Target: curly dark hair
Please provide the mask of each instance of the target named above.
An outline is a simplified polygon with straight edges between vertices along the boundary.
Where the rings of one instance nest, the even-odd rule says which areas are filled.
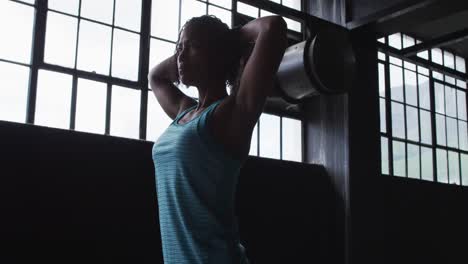
[[[214,15],[203,15],[198,17],[194,17],[190,19],[184,24],[179,32],[177,43],[179,42],[181,33],[187,26],[197,25],[211,33],[211,41],[216,41],[218,47],[221,47],[223,55],[225,59],[226,77],[226,83],[231,89],[231,93],[236,92],[240,80],[240,76],[243,69],[243,65],[241,65],[241,58],[242,52],[237,34],[236,34],[235,30],[231,30],[227,25]],[[177,48],[174,53],[178,53]],[[179,84],[180,80],[175,82]]]

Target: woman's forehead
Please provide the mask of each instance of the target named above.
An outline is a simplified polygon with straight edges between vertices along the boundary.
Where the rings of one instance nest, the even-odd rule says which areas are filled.
[[[205,42],[209,41],[209,36],[206,31],[196,26],[186,26],[181,32],[179,42],[187,41],[198,42]]]

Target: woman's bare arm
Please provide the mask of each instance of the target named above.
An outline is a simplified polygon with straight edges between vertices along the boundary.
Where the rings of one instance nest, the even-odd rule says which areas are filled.
[[[261,114],[267,97],[272,94],[275,86],[276,74],[288,44],[286,35],[287,29],[286,23],[282,17],[278,16],[269,16],[256,19],[241,27],[238,32],[241,44],[255,42],[254,46],[243,70],[238,90],[235,97],[238,120],[233,122],[239,122],[253,127]]]
[[[181,92],[174,83],[179,79],[176,60],[177,60],[176,53],[163,61],[151,69],[148,75],[149,84],[159,103],[168,116],[172,119],[175,119],[179,112],[197,103],[195,100]]]

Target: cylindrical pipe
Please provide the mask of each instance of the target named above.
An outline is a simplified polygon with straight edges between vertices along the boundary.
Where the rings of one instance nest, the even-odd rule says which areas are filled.
[[[320,32],[312,38],[311,38],[287,48],[285,52],[277,73],[277,80],[279,89],[287,101],[292,101],[296,102],[306,98],[321,94],[333,94],[347,92],[352,85],[354,77],[355,65],[355,59],[348,33],[346,30],[329,30]]]

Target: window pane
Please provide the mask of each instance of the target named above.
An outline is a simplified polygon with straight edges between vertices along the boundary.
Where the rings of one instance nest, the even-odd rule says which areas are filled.
[[[48,0],[48,8],[70,14],[74,15],[78,15],[79,0],[66,0],[68,1],[60,0]]]
[[[398,101],[403,102],[403,75],[402,68],[392,65],[390,65],[390,75],[391,95],[391,99],[394,100]]]
[[[420,119],[421,133],[421,142],[427,144],[432,144],[432,131],[431,122],[432,124],[431,116],[430,112],[422,110],[420,110],[420,114],[421,120]]]
[[[140,32],[141,14],[141,10],[142,4],[141,0],[116,0],[115,15],[115,25],[128,29]]]
[[[31,53],[33,32],[34,8],[30,6],[9,1],[0,1],[0,36],[2,36],[2,40],[0,42],[0,58],[29,64],[31,59]]]
[[[427,51],[419,52],[418,51],[417,56],[422,58],[428,60],[429,56],[429,52],[426,50]]]
[[[460,80],[456,80],[456,84],[458,87],[466,89],[467,87],[466,82]]]
[[[378,41],[379,42],[383,43],[384,45],[386,43],[385,38],[386,37],[381,37],[383,38],[379,38]]]
[[[110,58],[111,38],[111,27],[104,26],[99,24],[81,20],[80,23],[79,42],[78,49],[78,57],[77,68],[83,70],[108,75],[109,73]]]
[[[139,139],[140,94],[142,93],[138,90],[112,85],[112,92],[110,130],[110,134],[118,136]]]
[[[105,133],[106,117],[106,105],[107,85],[106,83],[98,82],[80,78],[78,79],[76,112],[75,125],[75,130],[83,131],[92,133],[103,134]]]
[[[421,147],[421,165],[422,163],[421,171],[422,175],[421,176],[422,179],[430,181],[433,181],[433,161],[432,150],[431,148]]]
[[[173,120],[166,114],[157,100],[153,92],[149,90],[148,99],[148,103],[147,126],[147,134],[146,138],[150,141],[156,142],[157,140],[172,122]]]
[[[447,143],[449,147],[459,148],[458,147],[457,122],[457,120],[453,118],[446,118],[447,126]]]
[[[21,66],[0,61],[0,120],[1,120],[25,123],[26,121],[27,98],[29,81],[29,67]]]
[[[444,79],[443,80],[443,75],[441,73],[434,71],[433,72],[433,78],[443,81]]]
[[[442,51],[441,49],[437,48],[433,48],[432,51],[432,61],[434,62],[442,65],[443,64]]]
[[[216,16],[218,18],[230,28],[231,28],[231,12],[214,6],[210,5],[208,7],[208,14]]]
[[[412,71],[406,70],[405,71],[405,93],[406,97],[405,99],[407,104],[414,105],[412,106],[417,106],[417,88],[416,73]]]
[[[461,162],[462,180],[462,185],[467,186],[468,186],[468,155],[464,154],[461,154]]]
[[[419,107],[422,108],[429,110],[431,109],[430,106],[429,78],[425,76],[421,75],[418,75],[419,95]]]
[[[393,141],[393,164],[394,168],[393,172],[395,176],[401,176],[405,177],[406,175],[406,161],[405,144],[401,142],[395,141]]]
[[[444,146],[446,146],[446,139],[445,120],[445,116],[439,115],[437,113],[436,118],[436,138],[437,144]]]
[[[98,0],[100,1],[92,0],[81,0],[81,16],[87,18],[110,24],[112,23],[113,15],[113,8],[114,0]]]
[[[389,174],[389,166],[388,149],[388,138],[384,137],[381,137],[381,170],[382,174]]]
[[[420,177],[420,165],[419,150],[419,146],[411,144],[407,144],[408,150],[408,156],[407,160],[408,164],[408,177],[413,178],[419,179]]]
[[[407,115],[407,138],[410,140],[419,141],[419,129],[418,125],[419,121],[418,116],[418,112],[417,108],[416,108],[408,106],[406,107]]]
[[[197,17],[206,14],[206,4],[195,0],[181,0],[181,25],[179,26],[183,27],[186,22],[193,17]]]
[[[150,45],[150,59],[149,64],[150,68],[151,68],[157,65],[164,60],[175,54],[175,44],[169,42],[157,40],[158,39],[151,38]]]
[[[178,33],[179,5],[179,1],[154,0],[152,1],[151,30],[151,35],[161,38],[167,39],[173,41],[177,41],[178,37]]]
[[[429,69],[428,69],[424,67],[422,67],[418,65],[417,68],[418,73],[423,74],[427,76],[429,76]]]
[[[407,69],[411,70],[412,71],[416,71],[416,65],[412,63],[405,61],[404,62],[404,68]]]
[[[231,8],[232,1],[230,0],[209,0],[209,2],[217,5],[220,6],[224,7],[228,9],[232,9]]]
[[[457,104],[458,114],[458,118],[462,120],[467,120],[467,116],[466,99],[466,93],[462,91],[458,90],[457,91]]]
[[[439,113],[443,114],[445,113],[444,100],[444,85],[441,84],[437,82],[434,83],[435,95],[435,104],[436,112]]]
[[[455,67],[454,55],[452,53],[445,51],[443,52],[444,56],[444,66],[448,67],[449,68],[454,69]]]
[[[447,164],[447,151],[441,149],[437,149],[436,151],[437,165],[437,176],[438,182],[448,183]]]
[[[457,152],[449,151],[448,154],[448,158],[449,158],[448,162],[449,172],[449,183],[454,184],[460,185],[460,176],[459,169],[460,171],[459,164],[459,156]]]
[[[258,18],[259,9],[250,5],[242,3],[243,2],[238,2],[237,5],[237,12],[254,18]]]
[[[467,126],[467,122],[462,121],[458,121],[459,141],[459,148],[463,150],[467,150],[468,152],[468,135]]]
[[[386,57],[385,53],[379,52],[378,53],[378,59],[385,61],[386,61]]]
[[[386,112],[385,103],[385,99],[380,98],[380,126],[381,132],[386,133]]]
[[[405,138],[404,108],[402,104],[392,102],[392,132],[394,137]]]
[[[283,0],[282,2],[282,6],[283,5],[287,7],[295,9],[301,11],[301,0]]]
[[[121,30],[115,28],[114,33],[113,49],[112,62],[112,76],[118,77],[135,81],[138,80],[139,59],[139,35]]]
[[[283,18],[287,24],[287,28],[294,31],[298,32],[302,32],[301,23],[297,21],[284,17]]]
[[[43,70],[39,70],[38,75],[37,93],[35,115],[35,124],[40,125],[65,129],[69,129],[70,125],[71,92],[72,88],[72,77],[71,75],[48,71]]]
[[[405,48],[415,45],[415,39],[409,36],[403,34],[403,48]]]
[[[388,37],[389,41],[389,45],[397,49],[401,49],[402,42],[401,39],[401,35],[400,33],[396,33],[389,36]]]
[[[269,158],[280,159],[280,126],[279,122],[280,118],[274,115],[262,113],[260,117],[260,156]]]
[[[456,57],[456,70],[464,73],[466,72],[466,63],[464,58],[457,56]]]
[[[445,86],[445,97],[446,113],[447,115],[452,117],[456,117],[457,113],[456,100],[456,91],[455,89],[448,86]]]
[[[35,2],[35,0],[20,0],[20,1],[25,3],[34,4]]]
[[[282,120],[282,160],[288,160],[293,161],[302,162],[302,146],[301,144],[302,140],[302,136],[301,121],[299,120],[283,117]]]
[[[75,63],[77,31],[77,27],[78,19],[48,11],[45,42],[44,61],[51,64],[59,65],[71,68],[75,68]]]
[[[250,145],[249,155],[256,156],[258,156],[258,137],[257,133],[258,127],[258,121],[254,127],[252,134]]]
[[[455,85],[456,81],[455,83],[455,79],[446,75],[445,76],[445,82],[447,82],[447,83]]]
[[[378,66],[378,70],[379,70],[378,74],[379,82],[379,95],[383,97],[385,97],[385,69],[383,64],[381,63],[379,63]]]
[[[402,66],[402,60],[392,56],[389,56],[389,59],[390,63],[395,65]]]

